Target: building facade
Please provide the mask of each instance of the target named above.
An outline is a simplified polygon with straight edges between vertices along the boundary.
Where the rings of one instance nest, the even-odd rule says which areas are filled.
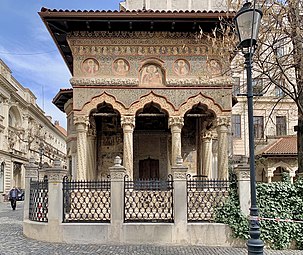
[[[13,77],[9,68],[1,59],[0,62],[0,168],[0,194],[4,195],[14,186],[24,189],[24,165],[27,164],[30,157],[35,158],[36,162],[42,169],[42,164],[52,164],[53,160],[58,157],[64,162],[66,161],[66,134],[64,134],[64,129],[60,126],[58,120],[53,124],[50,117],[45,115],[42,109],[36,103],[36,96],[27,88],[25,88]]]

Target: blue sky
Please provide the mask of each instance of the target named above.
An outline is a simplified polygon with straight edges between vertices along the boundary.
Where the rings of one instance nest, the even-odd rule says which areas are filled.
[[[46,113],[46,115],[51,115],[54,120],[59,120],[62,126],[66,128],[66,123],[65,114],[58,109],[52,103],[52,99],[58,92],[60,88],[71,88],[69,81],[71,75],[65,63],[40,17],[38,14],[42,6],[53,9],[102,10],[112,10],[119,9],[119,3],[122,0],[0,0],[0,22],[1,26],[0,33],[0,58],[7,64],[16,80],[24,87],[28,88],[36,95],[38,104]]]

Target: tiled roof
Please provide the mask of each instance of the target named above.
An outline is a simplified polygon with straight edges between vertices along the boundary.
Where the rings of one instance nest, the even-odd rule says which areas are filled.
[[[211,11],[202,10],[204,11],[198,10],[178,10],[180,11],[175,10],[171,11],[171,10],[127,10],[73,10],[53,9],[49,9],[45,7],[41,7],[41,12],[63,12],[82,13],[179,13],[177,14],[186,13],[229,13],[225,11],[215,11],[209,10]]]
[[[286,136],[278,139],[278,140],[267,146],[258,153],[256,154],[261,155],[267,156],[274,155],[296,155],[297,153],[297,137],[295,136]]]
[[[66,136],[67,136],[67,131],[61,126],[60,125],[58,121],[57,123],[56,121],[55,126],[60,132]]]

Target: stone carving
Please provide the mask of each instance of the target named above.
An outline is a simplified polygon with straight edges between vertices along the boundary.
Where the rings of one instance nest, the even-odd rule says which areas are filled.
[[[174,62],[174,64],[173,69],[176,74],[180,76],[185,76],[189,73],[190,67],[190,66],[187,60],[183,59],[179,59]]]
[[[129,125],[134,127],[135,125],[135,116],[121,116],[121,126],[124,127],[125,125]]]
[[[138,86],[139,82],[140,81],[136,78],[71,78],[70,81],[71,85],[76,86],[85,86],[90,85],[97,86],[95,85],[104,86],[110,85],[119,86]]]
[[[222,116],[224,117],[219,117],[216,119],[216,123],[215,123],[218,127],[221,126],[229,126],[231,121],[231,118],[228,116]]]
[[[215,59],[212,59],[207,62],[207,68],[210,73],[214,75],[221,75],[222,71],[222,69],[221,65],[219,61]]]
[[[173,175],[173,179],[176,180],[186,180],[186,174],[188,173],[184,172],[174,172]]]
[[[239,179],[241,180],[250,179],[250,174],[249,170],[247,171],[239,171],[239,176],[240,174]]]
[[[164,76],[162,71],[160,67],[153,64],[150,64],[145,66],[141,69],[140,76],[140,84],[144,86],[159,86],[163,85]]]
[[[170,117],[169,120],[168,126],[170,127],[176,125],[182,127],[183,127],[184,123],[184,118],[182,117],[176,116],[174,117]]]
[[[74,118],[74,124],[76,125],[81,123],[82,124],[88,125],[89,123],[89,117],[86,115],[75,115]]]
[[[118,171],[120,172],[116,171],[118,172],[111,171],[110,174],[110,178],[113,180],[118,179],[122,179],[122,181],[125,175],[125,171]]]
[[[99,69],[99,64],[97,60],[93,58],[89,58],[85,60],[84,60],[82,64],[82,71],[83,71],[89,75],[96,75],[98,73]]]
[[[118,59],[116,59],[113,63],[113,69],[114,73],[116,73],[118,75],[124,75],[128,73],[129,72],[130,66],[127,60],[120,58]]]

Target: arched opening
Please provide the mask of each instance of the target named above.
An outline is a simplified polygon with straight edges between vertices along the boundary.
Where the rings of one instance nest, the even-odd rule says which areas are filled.
[[[109,175],[108,169],[113,165],[114,158],[119,155],[122,159],[123,151],[123,131],[121,126],[120,117],[120,113],[110,104],[104,102],[99,104],[96,109],[91,112],[89,117],[90,125],[88,135],[88,162],[90,163],[88,172],[90,172],[89,176],[88,174],[89,179],[100,179]]]
[[[274,174],[272,178],[272,182],[277,182],[282,181],[282,177],[284,173],[290,173],[283,167],[277,167],[275,171],[272,173]]]
[[[170,133],[168,127],[168,115],[166,111],[161,108],[161,106],[153,102],[147,104],[141,109],[136,112],[136,121],[134,133],[134,179],[166,179],[168,174],[168,138]]]
[[[190,174],[208,178],[213,175],[213,169],[205,169],[206,163],[211,167],[213,159],[210,157],[211,162],[205,162],[206,160],[206,155],[211,155],[213,150],[212,144],[213,142],[213,137],[206,137],[206,133],[208,135],[212,132],[213,122],[215,118],[215,114],[209,110],[207,106],[201,103],[198,103],[185,113],[184,120],[184,125],[182,129],[182,155],[184,163],[188,168],[188,171]],[[205,149],[209,150],[209,154],[203,153]],[[208,144],[205,143],[203,139],[207,139]]]

